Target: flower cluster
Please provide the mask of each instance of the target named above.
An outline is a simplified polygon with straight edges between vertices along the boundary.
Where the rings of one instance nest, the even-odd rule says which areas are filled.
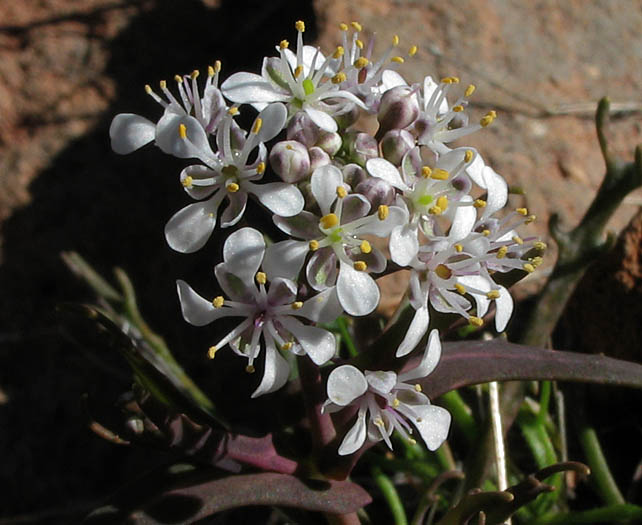
[[[416,349],[429,331],[431,310],[459,315],[478,327],[494,303],[496,330],[504,330],[514,306],[509,292],[493,279],[493,274],[518,269],[532,272],[542,259],[524,255],[546,248],[538,239],[519,237],[515,228],[534,219],[525,208],[504,212],[508,194],[507,183],[470,147],[454,147],[453,142],[490,125],[498,115],[492,110],[475,121],[466,109],[476,86],[460,89],[457,76],[435,80],[428,75],[418,84],[409,84],[395,69],[418,51],[414,45],[402,57],[397,36],[380,58],[373,57],[373,42],[363,43],[360,23],[341,24],[342,42],[328,55],[302,42],[306,24],[297,21],[295,50],[285,39],[276,46],[276,56],[265,57],[260,74],[239,71],[219,85],[220,63],[208,68],[207,79],[199,88],[199,71],[177,77],[175,94],[161,81],[159,95],[148,85],[145,90],[164,110],[156,123],[135,114],[117,114],[110,129],[113,150],[124,155],[152,142],[164,152],[193,162],[178,175],[181,186],[194,201],[168,220],[164,233],[170,248],[183,253],[194,253],[205,245],[218,224],[223,230],[239,224],[250,199],[266,210],[284,237],[267,243],[262,232],[252,227],[235,228],[224,243],[223,261],[214,268],[223,295],[206,300],[183,281],[176,283],[184,320],[200,327],[224,317],[238,317],[242,321],[208,350],[211,358],[225,345],[247,360],[246,371],[255,372],[254,362],[263,351],[263,377],[252,397],[274,392],[287,382],[293,355],[308,356],[318,367],[338,359],[335,336],[323,326],[342,315],[363,316],[373,312],[381,299],[376,277],[403,268],[410,270],[409,300],[415,313],[407,334],[394,351],[401,357]],[[437,365],[441,351],[438,333],[431,331],[422,362],[414,369],[398,375],[392,371],[364,371],[346,363],[333,369],[328,377],[326,410],[331,412],[351,405],[358,407],[357,421],[343,441],[338,453],[350,454],[369,441],[383,440],[389,445],[393,429],[410,440],[410,420],[430,450],[438,447],[447,436],[450,418],[446,410],[433,406],[420,389],[405,382],[427,376]],[[377,119],[379,129],[374,136],[359,128],[363,118]],[[248,131],[237,122],[242,109],[256,115]]]

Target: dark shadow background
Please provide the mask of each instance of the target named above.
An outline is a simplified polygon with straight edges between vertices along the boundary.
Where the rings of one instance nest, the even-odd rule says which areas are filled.
[[[316,23],[311,1],[224,1],[216,9],[197,0],[132,2],[139,12],[108,46],[111,56],[106,72],[117,83],[117,98],[96,127],[57,156],[52,166],[37,177],[30,187],[32,202],[3,223],[4,260],[0,269],[0,325],[5,333],[21,335],[0,340],[0,385],[11,401],[0,406],[0,486],[0,516],[31,515],[27,520],[65,523],[68,519],[39,510],[90,507],[126,481],[164,460],[155,452],[118,447],[100,439],[86,428],[88,419],[81,397],[87,392],[91,406],[110,406],[130,386],[128,368],[118,355],[95,354],[96,349],[79,348],[61,335],[53,309],[60,302],[92,300],[89,291],[69,273],[59,254],[74,249],[106,277],[115,265],[123,268],[133,280],[144,318],[165,337],[177,358],[233,419],[254,416],[259,431],[271,412],[255,403],[252,415],[235,411],[235,399],[247,399],[261,377],[245,380],[239,360],[232,360],[238,373],[229,373],[225,356],[205,366],[207,347],[217,335],[208,329],[195,330],[181,319],[174,280],[184,278],[204,295],[214,291],[213,267],[221,258],[221,242],[215,238],[197,255],[174,254],[166,245],[162,228],[171,215],[190,201],[178,184],[178,175],[185,162],[166,156],[152,145],[123,158],[110,151],[108,129],[113,116],[121,112],[139,113],[153,120],[162,115],[162,108],[144,93],[143,86],[198,68],[202,71],[217,58],[223,62],[222,80],[237,70],[258,71],[264,56],[273,54],[274,45],[284,38],[293,39],[295,19],[306,20],[308,42],[316,38]],[[92,24],[92,15],[82,21]]]

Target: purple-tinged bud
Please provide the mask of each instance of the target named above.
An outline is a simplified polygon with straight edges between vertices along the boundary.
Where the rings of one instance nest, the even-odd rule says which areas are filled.
[[[405,86],[397,86],[386,91],[382,96],[377,116],[380,127],[377,135],[381,136],[391,129],[402,129],[412,124],[417,118],[419,114],[419,106],[417,98],[412,88]]]
[[[359,108],[354,104],[350,103],[345,105],[340,111],[336,112],[332,115],[337,123],[338,127],[341,129],[346,129],[357,121],[361,113]]]
[[[376,139],[367,133],[357,132],[347,132],[344,139],[344,143],[348,156],[348,160],[356,163],[361,166],[365,166],[365,162],[371,158],[379,157],[378,146]]]
[[[342,138],[338,133],[332,132],[321,131],[319,138],[315,146],[319,147],[325,151],[328,155],[332,157],[338,153],[341,148],[342,144]]]
[[[357,164],[352,163],[346,165],[342,168],[342,172],[344,181],[352,187],[350,188],[356,188],[358,185],[360,183],[368,178],[366,171],[362,167]]]
[[[361,194],[367,198],[371,205],[371,209],[376,209],[381,205],[389,206],[393,204],[395,199],[395,188],[382,179],[371,177],[356,185],[355,192]]]
[[[279,142],[272,147],[269,156],[269,161],[272,168],[281,178],[285,182],[292,183],[296,182],[306,177],[310,171],[311,165],[311,160],[306,147],[302,144],[293,140]]]
[[[309,180],[305,180],[298,185],[299,189],[303,195],[305,204],[303,205],[306,210],[314,209],[315,206],[317,206],[317,202],[311,190],[311,184]]]
[[[319,139],[319,128],[304,111],[298,111],[291,119],[287,126],[286,135],[288,140],[295,140],[309,148],[310,147],[314,146]]]
[[[384,158],[396,166],[400,166],[404,156],[409,150],[415,146],[415,140],[412,134],[408,131],[395,129],[387,132],[383,137],[380,144],[382,152]]]
[[[310,172],[314,172],[318,168],[330,164],[331,162],[330,156],[322,149],[319,147],[313,147],[308,150],[310,161]]]

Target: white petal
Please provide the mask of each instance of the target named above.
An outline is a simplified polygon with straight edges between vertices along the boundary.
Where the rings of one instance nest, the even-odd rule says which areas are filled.
[[[201,123],[193,117],[168,111],[166,111],[165,115],[160,119],[157,126],[155,135],[156,143],[163,152],[170,154],[179,158],[198,158],[205,161],[214,157],[213,153],[208,142],[207,135]],[[186,139],[180,137],[179,130],[180,125],[184,125],[186,129]]]
[[[273,213],[277,215],[287,217],[296,215],[302,211],[304,204],[304,198],[300,191],[296,186],[285,183],[276,182],[264,184],[255,184],[245,183],[248,192],[255,194],[261,203]]]
[[[477,154],[471,163],[467,166],[465,171],[476,184],[482,188],[486,188],[486,184],[483,175],[483,171],[485,164],[481,156],[482,155]]]
[[[417,229],[408,224],[395,227],[392,231],[389,242],[390,257],[392,261],[401,266],[409,265],[417,254],[419,246],[417,235],[418,233]]]
[[[235,315],[233,310],[229,308],[215,308],[212,303],[195,292],[185,281],[177,280],[177,290],[183,316],[186,321],[195,326],[204,326],[219,318]]]
[[[496,306],[495,322],[497,331],[500,332],[504,331],[512,314],[514,303],[509,291],[501,285],[499,290],[500,296],[495,300]]]
[[[406,210],[397,206],[390,206],[388,209],[388,215],[383,221],[373,216],[373,220],[354,230],[359,235],[369,234],[381,237],[387,237],[396,226],[405,224],[408,220],[408,214]]]
[[[336,354],[336,341],[334,335],[326,330],[318,327],[305,325],[292,317],[286,317],[284,316],[279,318],[285,328],[291,332],[301,345],[306,354],[310,357],[315,364],[320,366],[330,360]]]
[[[222,228],[226,228],[234,225],[239,222],[243,215],[246,208],[247,200],[247,193],[243,191],[239,191],[235,193],[228,193],[228,204],[221,216],[220,221]]]
[[[482,216],[482,220],[504,207],[508,198],[508,187],[506,182],[503,177],[498,174],[489,166],[485,166],[482,173],[487,189],[486,207]]]
[[[272,306],[276,306],[289,304],[295,301],[297,293],[297,288],[296,283],[289,279],[280,278],[270,279],[270,283],[267,298],[268,304]]]
[[[325,290],[305,301],[303,307],[296,311],[296,315],[320,323],[332,323],[344,312],[339,302],[336,289],[334,286]]]
[[[330,165],[326,165],[316,169],[311,177],[311,191],[319,206],[323,215],[330,213],[331,207],[337,197],[336,189],[339,185],[343,185],[343,179],[341,171],[336,166]]]
[[[381,82],[382,84],[382,91],[385,91],[394,87],[400,86],[407,85],[406,81],[400,74],[393,70],[386,69],[382,74]]]
[[[366,169],[370,175],[381,179],[387,182],[394,187],[403,191],[410,189],[403,181],[398,169],[390,162],[382,158],[374,158],[368,160],[366,163]]]
[[[477,219],[477,212],[475,207],[470,205],[457,206],[454,216],[451,227],[448,234],[448,238],[451,243],[454,243],[465,238],[472,230]],[[462,202],[468,202],[473,200],[470,196],[467,195],[462,198]]]
[[[325,131],[330,132],[336,132],[338,128],[337,124],[333,117],[326,113],[320,110],[312,108],[306,105],[304,106],[304,110],[313,122],[320,128]]]
[[[287,109],[283,104],[277,103],[273,103],[266,107],[264,110],[259,113],[258,117],[262,119],[262,125],[257,137],[260,142],[267,142],[279,134],[285,125],[287,118]]]
[[[209,200],[188,205],[173,215],[167,223],[164,230],[167,243],[173,249],[181,253],[192,253],[203,247],[211,235],[215,227],[217,211],[224,194],[220,190]]]
[[[390,371],[366,371],[365,375],[368,383],[371,388],[382,394],[388,394],[394,387],[397,383],[397,373]]]
[[[468,276],[464,276],[458,277],[458,282],[465,287],[476,288],[484,293],[482,294],[470,292],[476,303],[477,313],[475,314],[479,317],[483,317],[488,311],[490,304],[490,299],[484,294],[491,290],[491,282],[487,279],[480,275],[472,275]]]
[[[379,302],[380,296],[380,292],[376,283],[372,277],[364,272],[356,270],[346,263],[341,262],[337,282],[337,288],[338,298],[341,305],[346,312],[351,315],[358,316],[366,315],[375,310]]]
[[[109,131],[111,142],[111,146],[114,152],[122,155],[130,153],[138,149],[154,140],[156,125],[144,117],[138,115],[127,113],[116,115],[112,121]]]
[[[431,451],[438,449],[447,438],[451,422],[451,414],[444,408],[432,405],[426,406],[413,406],[414,411],[420,419],[420,422],[413,418],[409,418],[416,427],[425,443],[427,448]]]
[[[245,227],[231,234],[225,242],[224,247],[223,254],[225,266],[236,276],[242,280],[249,286],[251,286],[262,262],[265,250],[265,242],[261,233],[253,228]]]
[[[357,421],[347,433],[342,442],[338,450],[338,454],[342,456],[352,454],[362,447],[366,439],[366,409],[361,409],[358,414]]]
[[[417,309],[412,321],[404,338],[396,352],[396,357],[401,357],[411,352],[419,343],[419,342],[426,332],[429,324],[429,311],[426,305],[418,309]]]
[[[439,338],[439,334],[437,329],[433,329],[430,334],[422,359],[418,366],[399,376],[399,380],[403,382],[414,379],[426,377],[435,369],[439,362],[441,355],[441,344]]]
[[[244,72],[240,72],[232,75],[221,85],[221,89],[226,98],[237,103],[267,103],[281,101],[286,101],[289,97],[283,93],[275,90],[275,88],[261,76],[256,74]]]
[[[290,369],[288,362],[283,358],[275,347],[274,343],[270,338],[266,341],[265,358],[265,367],[263,377],[260,384],[250,397],[255,398],[268,393],[273,392],[281,388],[288,380]]]
[[[306,256],[309,250],[308,242],[304,241],[288,240],[272,244],[267,247],[263,264],[263,268],[269,279],[272,280],[277,277],[282,277],[287,279],[296,280],[305,261]]]
[[[360,370],[351,365],[343,365],[333,369],[327,380],[327,390],[328,398],[334,403],[340,406],[346,406],[352,403],[356,399],[364,394],[368,388],[368,384],[364,375]]]

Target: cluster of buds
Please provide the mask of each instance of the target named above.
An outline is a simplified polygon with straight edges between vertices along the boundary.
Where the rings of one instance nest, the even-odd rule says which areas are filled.
[[[524,259],[524,253],[546,247],[536,239],[519,237],[515,228],[534,219],[524,208],[506,213],[507,184],[471,147],[450,147],[450,143],[491,124],[497,115],[493,110],[472,122],[466,109],[475,86],[460,88],[457,76],[409,84],[395,69],[418,51],[414,45],[402,57],[397,36],[379,60],[373,57],[373,40],[364,45],[360,23],[341,24],[342,42],[327,57],[318,48],[302,44],[306,24],[297,21],[295,50],[285,39],[276,46],[277,56],[265,57],[260,74],[239,71],[219,85],[220,63],[208,68],[206,82],[199,88],[199,72],[175,77],[177,96],[161,81],[159,94],[148,85],[144,89],[165,110],[157,123],[133,114],[116,115],[109,130],[114,151],[125,155],[153,141],[165,153],[195,161],[180,172],[180,184],[195,202],[178,211],[166,224],[165,235],[170,248],[183,253],[194,253],[204,246],[217,226],[233,229],[224,244],[223,260],[214,270],[223,295],[207,300],[182,281],[176,283],[184,319],[199,327],[228,316],[241,318],[242,322],[209,349],[211,359],[225,345],[247,360],[246,370],[251,373],[256,359],[263,353],[263,377],[252,397],[274,392],[288,381],[292,360],[288,355],[306,355],[318,366],[337,361],[335,336],[321,326],[343,315],[364,316],[376,311],[381,295],[375,279],[387,271],[410,269],[409,299],[416,312],[406,335],[395,350],[398,357],[412,352],[429,331],[429,308],[462,316],[477,327],[494,302],[496,330],[503,331],[512,314],[513,302],[507,290],[493,280],[493,273],[521,269],[532,272],[542,259]],[[350,405],[358,407],[357,423],[347,434],[338,453],[351,454],[369,440],[387,442],[394,429],[411,441],[411,422],[432,451],[446,439],[451,417],[406,380],[424,377],[437,366],[441,350],[437,331],[431,331],[421,365],[399,375],[391,371],[362,371],[347,363],[333,369],[328,378],[328,400],[323,410],[334,411]],[[249,198],[269,212],[284,239],[266,244],[263,233],[253,227],[233,228],[243,217]],[[236,120],[242,108],[256,114],[250,130],[244,130]],[[379,121],[375,136],[358,128],[367,115]]]

